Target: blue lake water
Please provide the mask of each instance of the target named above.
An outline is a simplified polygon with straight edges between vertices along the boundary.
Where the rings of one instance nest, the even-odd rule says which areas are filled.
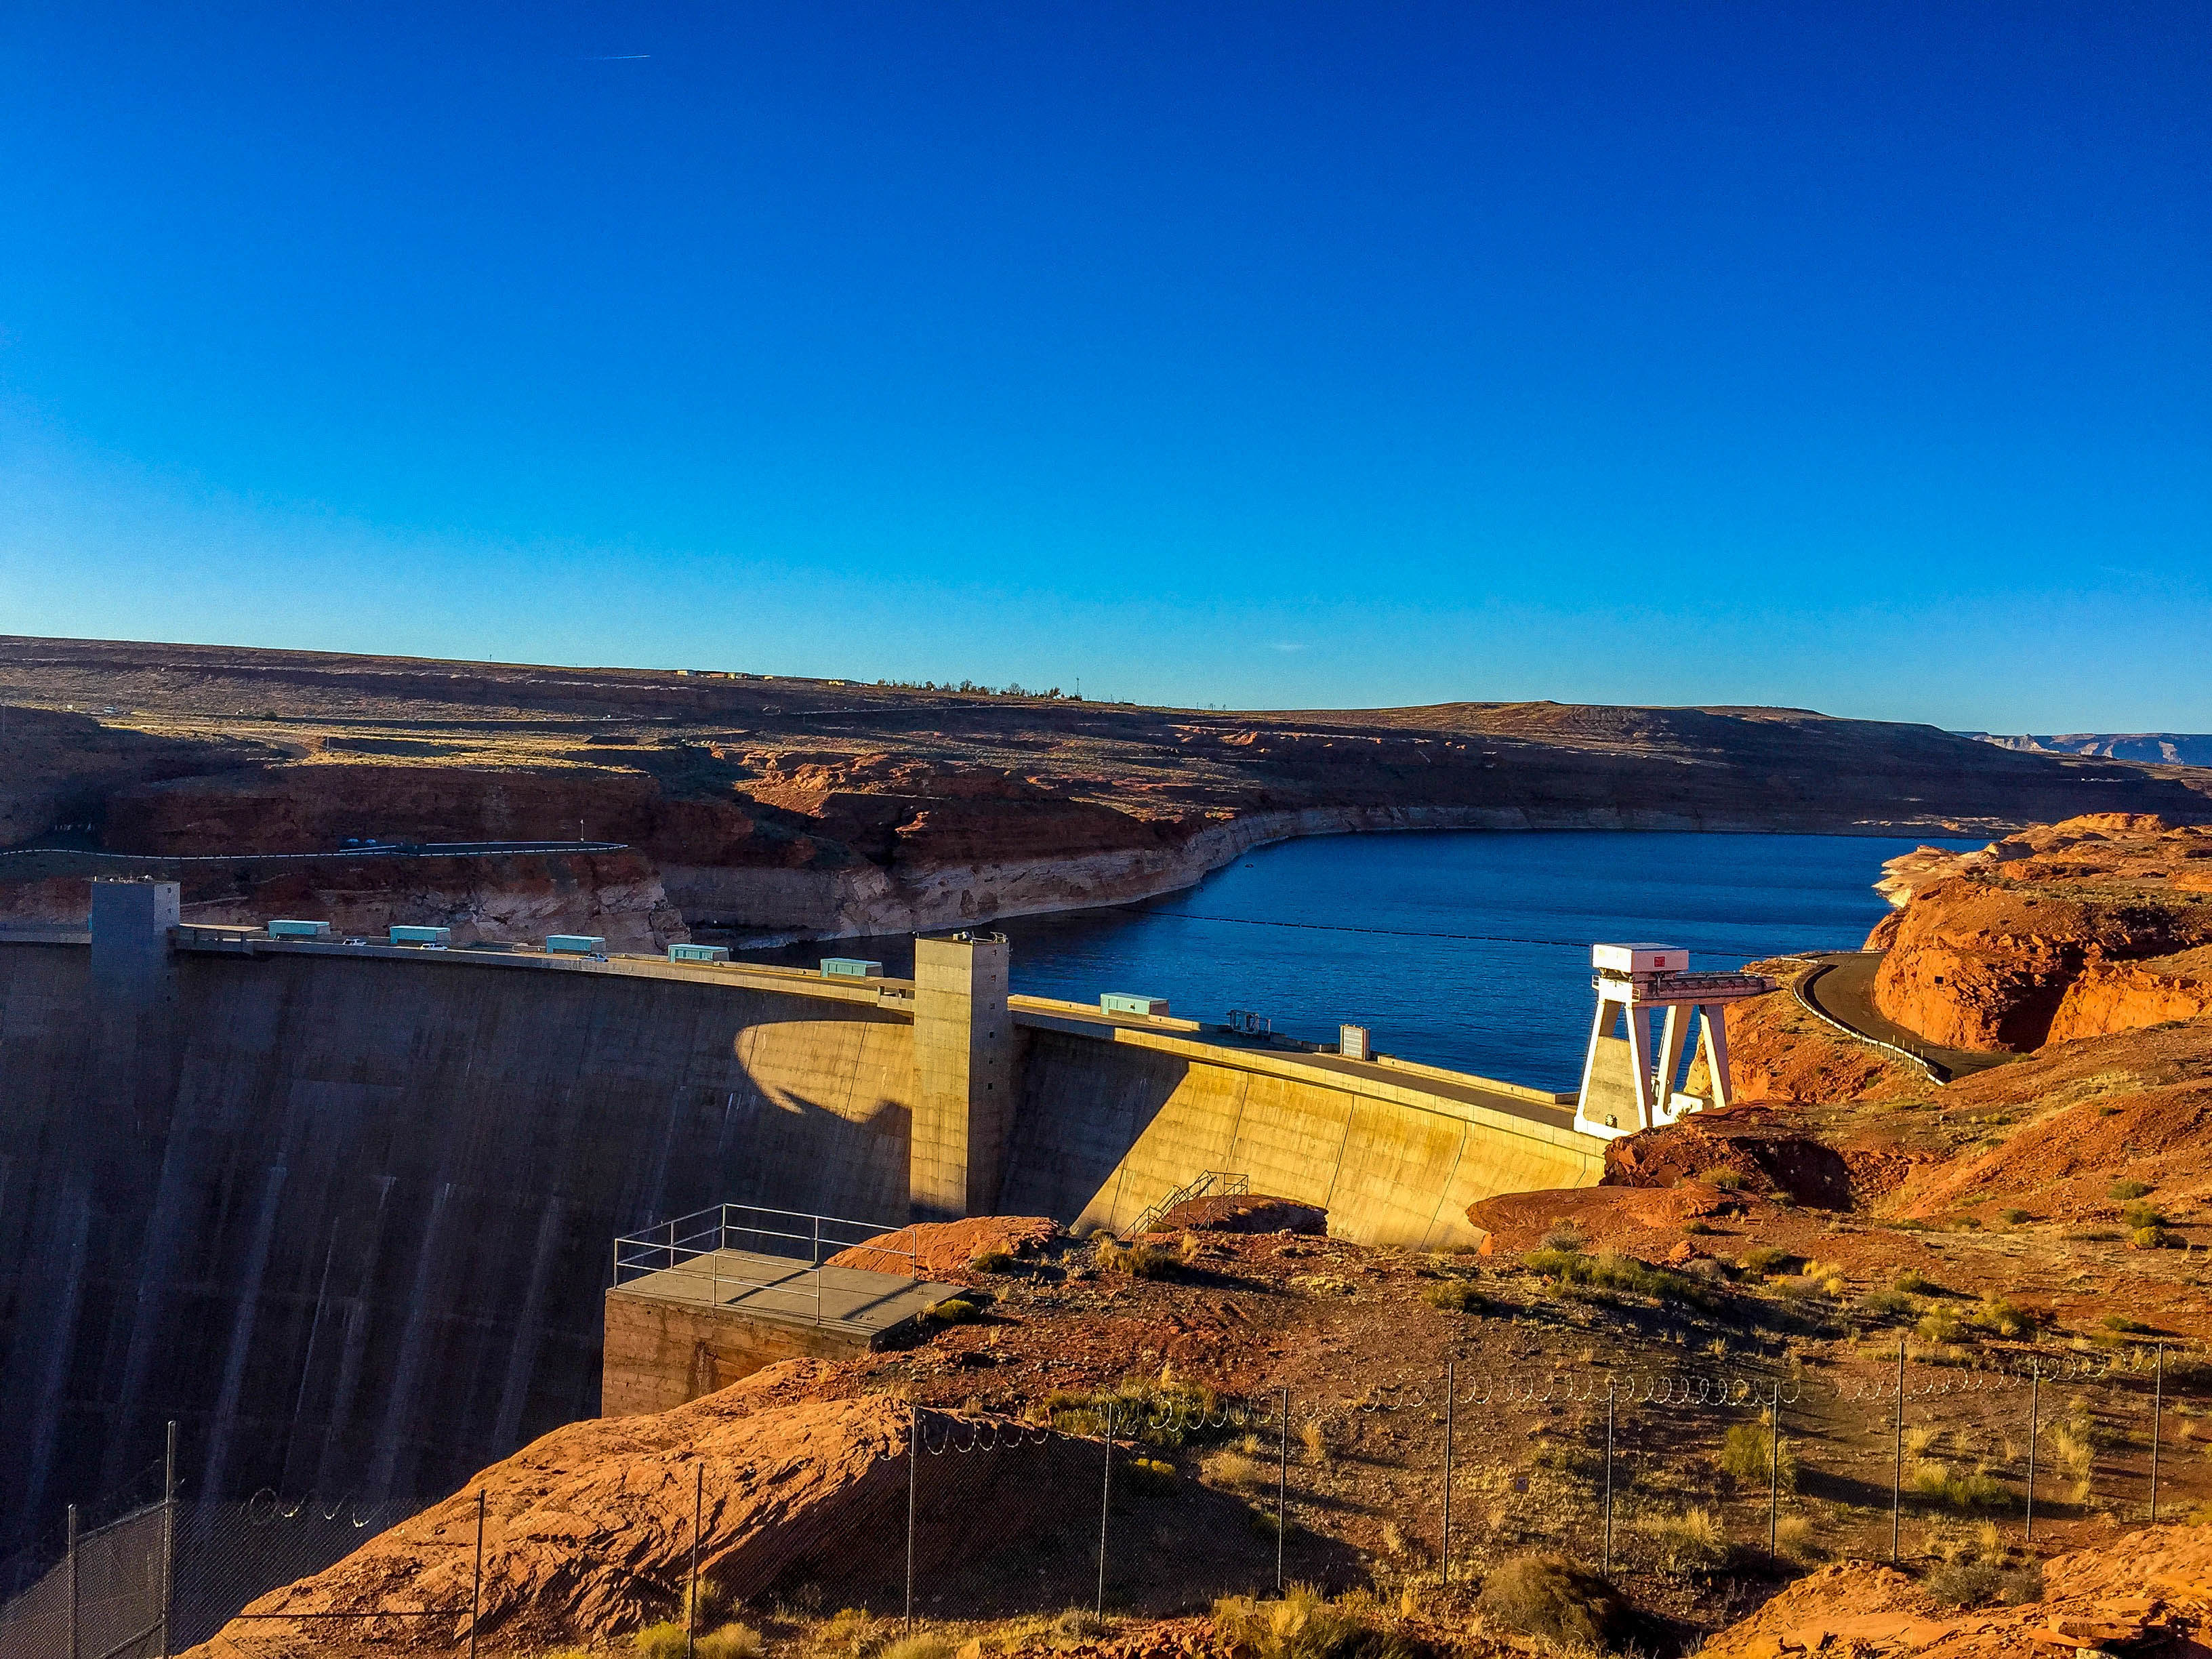
[[[1871,888],[1884,860],[1924,842],[1909,838],[1551,831],[1416,833],[1312,838],[1252,850],[1194,889],[1128,906],[999,921],[1012,942],[1012,983],[1017,992],[1091,1002],[1106,990],[1164,996],[1182,1017],[1218,1022],[1234,1007],[1268,1015],[1278,1032],[1333,1042],[1340,1022],[1368,1025],[1376,1049],[1411,1060],[1561,1091],[1574,1086],[1587,1034],[1590,942],[1650,940],[1686,947],[1696,967],[1728,968],[1785,951],[1856,948],[1888,907]],[[879,957],[892,975],[911,973],[912,941],[900,937],[754,953],[759,959],[808,963],[831,952]]]

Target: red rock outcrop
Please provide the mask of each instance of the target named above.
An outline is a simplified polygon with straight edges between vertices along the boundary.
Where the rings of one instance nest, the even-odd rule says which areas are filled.
[[[884,1538],[898,1535],[908,1494],[909,1407],[890,1397],[793,1399],[836,1372],[817,1362],[795,1360],[668,1413],[569,1424],[480,1474],[461,1492],[386,1532],[331,1568],[258,1599],[243,1611],[268,1617],[234,1620],[193,1654],[262,1656],[388,1651],[394,1638],[432,1647],[467,1641],[479,1491],[483,1494],[483,1571],[478,1645],[487,1654],[538,1653],[580,1641],[595,1646],[677,1613],[692,1559],[695,1498],[703,1516],[696,1537],[702,1575],[727,1596],[747,1599],[801,1576],[847,1586],[887,1571]],[[1079,1443],[1056,1441],[1002,1458],[921,1458],[921,1525],[915,1529],[916,1568],[927,1572],[973,1546],[967,1522],[982,1512],[1001,1534],[1013,1534],[1064,1497]],[[337,1620],[307,1616],[361,1608],[456,1610],[433,1620]],[[931,1488],[956,1478],[963,1483],[957,1510]],[[940,1413],[922,1413],[940,1437],[955,1425]]]
[[[1321,1206],[1263,1194],[1206,1196],[1187,1200],[1164,1213],[1154,1230],[1165,1234],[1188,1231],[1243,1233],[1283,1232],[1325,1236],[1328,1212]]]
[[[963,1273],[978,1256],[995,1253],[1018,1258],[1035,1257],[1061,1231],[1057,1224],[1046,1217],[987,1216],[943,1223],[920,1224],[878,1236],[829,1257],[829,1265],[876,1272],[939,1279]]]
[[[2033,1049],[2045,1042],[2194,1017],[2212,1001],[2201,989],[2202,959],[2192,953],[2212,942],[2212,826],[2174,826],[2148,814],[2097,814],[2037,828],[1971,854],[1944,856],[1929,848],[1906,857],[1905,908],[1875,933],[1887,952],[1875,981],[1875,1002],[1883,1014],[1938,1045],[1978,1051]]]
[[[2145,1528],[2043,1563],[2041,1595],[2030,1601],[1958,1610],[1932,1602],[1919,1583],[1893,1568],[1848,1561],[1821,1568],[1785,1589],[1753,1613],[1706,1638],[1700,1651],[1710,1659],[1778,1659],[1787,1654],[1940,1655],[1944,1659],[2019,1659],[2030,1654],[2149,1650],[2192,1655],[2203,1651],[2201,1632],[2212,1617],[2212,1539],[2203,1528],[2183,1525]]]

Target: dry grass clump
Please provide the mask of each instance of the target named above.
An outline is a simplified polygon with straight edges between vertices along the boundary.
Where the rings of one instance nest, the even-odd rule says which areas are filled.
[[[1638,1528],[1651,1537],[1659,1548],[1662,1565],[1668,1571],[1684,1573],[1715,1571],[1726,1565],[1731,1552],[1720,1517],[1704,1507],[1692,1507],[1677,1513],[1663,1513],[1643,1517]]]
[[[1318,1418],[1310,1419],[1300,1429],[1300,1439],[1309,1461],[1317,1465],[1325,1467],[1331,1462],[1332,1451],[1325,1426]]]
[[[1093,1241],[1097,1264],[1102,1272],[1124,1274],[1134,1278],[1158,1279],[1170,1277],[1182,1264],[1183,1259],[1176,1249],[1162,1244],[1149,1243],[1125,1245],[1103,1231]]]
[[[955,1647],[952,1642],[944,1636],[929,1632],[919,1632],[890,1644],[882,1650],[881,1659],[954,1659]]]
[[[759,1632],[740,1621],[731,1621],[696,1639],[695,1649],[696,1659],[761,1659],[765,1650],[765,1644]]]
[[[684,1659],[690,1640],[684,1626],[678,1621],[667,1620],[646,1626],[635,1632],[632,1641],[633,1651],[637,1659]]]
[[[1737,1424],[1726,1432],[1718,1461],[1723,1472],[1743,1485],[1765,1486],[1771,1484],[1786,1492],[1796,1492],[1799,1463],[1789,1443],[1777,1442],[1771,1431],[1771,1413],[1762,1413],[1759,1421]]]
[[[1449,1312],[1478,1313],[1486,1309],[1487,1301],[1475,1285],[1466,1279],[1455,1277],[1433,1281],[1425,1285],[1421,1292],[1422,1299],[1431,1306]]]
[[[2015,1562],[1996,1523],[1984,1521],[1969,1533],[1940,1533],[1930,1543],[1940,1564],[1924,1578],[1922,1588],[1932,1601],[1947,1607],[1972,1607],[1996,1601],[2012,1605],[2039,1600],[2043,1592],[2041,1564],[2033,1559]]]
[[[1602,1579],[1557,1553],[1531,1552],[1511,1557],[1486,1575],[1478,1603],[1486,1620],[1527,1636],[1595,1648],[1605,1646],[1622,1626],[1626,1612],[1617,1593]]]
[[[1774,1527],[1775,1547],[1778,1553],[1791,1559],[1802,1562],[1810,1561],[1826,1553],[1816,1540],[1813,1522],[1803,1515],[1781,1517]]]
[[[1212,1453],[1203,1459],[1200,1465],[1201,1477],[1207,1485],[1240,1494],[1255,1493],[1274,1484],[1279,1470],[1265,1464],[1248,1449],[1241,1445]]]
[[[1413,1659],[1425,1651],[1424,1645],[1405,1634],[1371,1594],[1354,1589],[1331,1601],[1311,1586],[1294,1584],[1278,1600],[1232,1596],[1216,1601],[1212,1613],[1213,1642],[1228,1659]]]

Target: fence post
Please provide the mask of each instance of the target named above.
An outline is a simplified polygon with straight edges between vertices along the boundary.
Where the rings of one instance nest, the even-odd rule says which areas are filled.
[[[164,1492],[161,1544],[162,1563],[160,1589],[158,1659],[167,1659],[170,1650],[170,1623],[173,1589],[173,1551],[176,1503],[177,1422],[173,1419],[166,1424]]]
[[[1905,1340],[1900,1336],[1898,1354],[1897,1389],[1897,1407],[1895,1427],[1895,1455],[1893,1492],[1893,1519],[1892,1565],[1896,1565],[1899,1561],[1901,1526],[1901,1491],[1905,1391]]]
[[[906,1528],[905,1595],[904,1616],[906,1635],[913,1634],[915,1571],[915,1534],[920,1430],[918,1405],[909,1401],[909,1476]]]
[[[66,1507],[66,1583],[67,1589],[66,1650],[67,1659],[78,1659],[79,1650],[78,1515],[77,1506],[73,1504]]]
[[[1443,1455],[1443,1540],[1441,1556],[1441,1583],[1448,1587],[1449,1583],[1451,1531],[1451,1509],[1453,1468],[1453,1434],[1455,1405],[1455,1362],[1447,1360],[1447,1394]]]
[[[1103,1620],[1103,1610],[1108,1547],[1109,1505],[1110,1499],[1110,1482],[1115,1431],[1115,1404],[1109,1401],[1106,1406],[1103,1473],[1102,1481],[1101,1522],[1099,1542],[1096,1616]]]
[[[686,1600],[686,1656],[690,1659],[695,1651],[699,1599],[699,1560],[703,1516],[703,1462],[702,1459],[695,1465],[695,1504],[694,1526],[691,1536],[688,1594]]]
[[[477,1652],[477,1626],[480,1620],[483,1543],[486,1502],[485,1490],[480,1487],[477,1511],[471,1613],[469,1638],[470,1659],[475,1659]]]
[[[2151,1440],[2149,1479],[2150,1483],[2149,1522],[2156,1525],[2158,1502],[2158,1483],[2162,1407],[2163,1347],[2160,1343],[2156,1349],[2156,1368],[2154,1375],[2154,1418]]]
[[[1275,1589],[1279,1596],[1282,1594],[1286,1521],[1287,1448],[1289,1390],[1285,1385],[1281,1390],[1279,1450],[1279,1474],[1277,1544],[1275,1568]]]
[[[1770,1504],[1770,1555],[1775,1554],[1778,1535],[1779,1382],[1771,1389],[1769,1410],[1771,1431]]]
[[[1601,1576],[1609,1577],[1613,1531],[1613,1476],[1616,1386],[1614,1379],[1609,1376],[1607,1410],[1604,1476],[1604,1531]]]
[[[2040,1362],[2032,1366],[2031,1415],[2024,1539],[2032,1543],[2033,1534],[2033,1504],[2036,1482],[2036,1443],[2039,1429]]]

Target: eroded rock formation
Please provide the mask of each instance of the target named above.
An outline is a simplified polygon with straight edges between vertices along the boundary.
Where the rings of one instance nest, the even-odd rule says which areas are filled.
[[[1887,949],[1874,985],[1881,1012],[1939,1045],[1970,1050],[2017,1050],[2192,1017],[2212,1006],[2212,826],[2172,823],[2154,815],[2096,813],[2033,829],[1970,854],[1948,854],[1929,848],[1892,863],[1891,895],[1903,908],[1877,928],[1869,947]]]

